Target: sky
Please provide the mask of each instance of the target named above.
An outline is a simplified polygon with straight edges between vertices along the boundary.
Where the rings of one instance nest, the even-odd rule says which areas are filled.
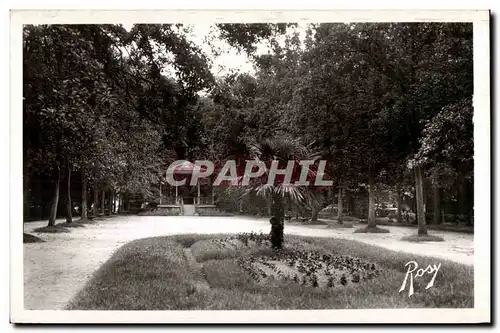
[[[218,34],[213,25],[207,24],[196,24],[191,26],[191,32],[187,34],[187,38],[200,47],[212,62],[212,73],[216,76],[221,76],[228,73],[232,70],[247,73],[254,74],[255,70],[251,61],[244,52],[240,52],[236,49],[232,47],[224,40],[217,38]],[[270,50],[266,42],[264,41],[257,44],[256,54],[267,54]],[[299,26],[299,30],[302,40],[305,36],[306,26]],[[125,29],[130,30],[133,24],[125,23],[122,25]],[[172,75],[175,71],[172,68],[166,68],[165,72]],[[219,54],[214,54],[213,48],[217,49]]]
[[[214,36],[214,32],[210,25],[199,25],[194,25],[192,32],[188,38],[198,45],[209,57],[213,62],[212,71],[214,75],[222,74],[231,69],[237,70],[243,72],[248,72],[253,73],[254,71],[253,65],[246,54],[242,52],[238,52],[235,48],[231,47],[228,43],[220,39],[216,39],[213,43],[215,47],[219,49],[221,53],[217,56],[213,54],[211,46],[207,42],[205,37]],[[263,54],[266,50],[265,45],[261,43],[258,48],[258,52]]]
[[[223,75],[231,70],[235,70],[245,72],[254,73],[255,71],[251,62],[246,54],[238,51],[223,40],[215,38],[213,41],[213,46],[219,50],[220,54],[216,55],[212,52],[212,48],[207,40],[207,37],[216,36],[216,34],[212,26],[208,24],[198,24],[196,25],[192,25],[192,31],[187,36],[187,38],[200,47],[212,62],[212,73],[216,76]],[[264,43],[258,46],[258,53],[267,53],[267,49]],[[126,30],[130,30],[133,24],[124,23],[123,26]],[[166,69],[166,71],[170,71],[173,69]]]

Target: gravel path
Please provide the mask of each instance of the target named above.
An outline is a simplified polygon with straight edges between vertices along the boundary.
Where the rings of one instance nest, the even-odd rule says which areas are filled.
[[[34,233],[33,229],[46,225],[46,221],[25,223],[23,231],[36,235],[47,242],[24,244],[24,308],[31,310],[44,310],[63,309],[69,300],[79,291],[94,272],[122,245],[132,240],[148,237],[187,233],[229,233],[258,231],[269,232],[269,220],[241,217],[197,217],[187,216],[177,217],[155,216],[120,216],[106,219],[96,224],[89,224],[82,228],[72,228],[70,233],[42,234]],[[335,238],[352,239],[386,248],[405,252],[442,258],[469,265],[474,265],[473,244],[473,235],[450,232],[429,230],[430,234],[442,236],[446,242],[430,243],[411,243],[400,241],[401,236],[416,234],[416,229],[401,227],[383,227],[391,230],[390,234],[353,234],[353,229],[325,229],[325,226],[309,226],[285,225],[285,234],[291,234]]]

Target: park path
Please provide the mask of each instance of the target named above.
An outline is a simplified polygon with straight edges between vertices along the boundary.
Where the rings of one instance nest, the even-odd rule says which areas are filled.
[[[46,221],[24,223],[24,232],[36,235],[47,242],[41,243],[32,243],[24,244],[24,308],[28,310],[52,310],[63,309],[70,299],[81,289],[96,270],[122,245],[132,240],[149,237],[191,233],[205,233],[268,232],[269,226],[267,219],[240,217],[202,217],[186,216],[178,217],[156,216],[118,216],[106,219],[94,224],[85,225],[85,228],[72,228],[70,233],[48,234],[37,234],[32,231],[38,227],[46,225]],[[415,234],[415,229],[403,227],[383,227],[391,230],[390,234],[353,234],[353,229],[325,229],[325,226],[303,226],[286,224],[285,229],[286,234],[335,238],[352,239],[390,249],[427,256],[432,256],[449,260],[468,265],[474,265],[473,244],[474,235],[442,231],[429,231],[435,235],[442,236],[446,242],[432,243],[411,243],[400,241],[401,236]]]

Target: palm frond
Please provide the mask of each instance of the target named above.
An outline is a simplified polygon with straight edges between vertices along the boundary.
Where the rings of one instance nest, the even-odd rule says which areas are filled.
[[[274,186],[273,184],[262,184],[255,187],[254,190],[255,191],[257,195],[261,196],[266,197],[270,195],[275,191]]]

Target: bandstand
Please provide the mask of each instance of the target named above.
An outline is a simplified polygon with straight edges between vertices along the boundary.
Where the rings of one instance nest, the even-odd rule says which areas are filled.
[[[180,186],[174,186],[169,184],[166,180],[166,171],[162,172],[162,180],[160,183],[160,195],[158,209],[158,215],[212,215],[218,212],[215,202],[215,194],[210,177],[198,179],[197,185],[191,186],[190,184],[193,173],[195,169],[195,164],[187,161],[174,168],[173,174],[174,180],[186,179],[185,184]]]

